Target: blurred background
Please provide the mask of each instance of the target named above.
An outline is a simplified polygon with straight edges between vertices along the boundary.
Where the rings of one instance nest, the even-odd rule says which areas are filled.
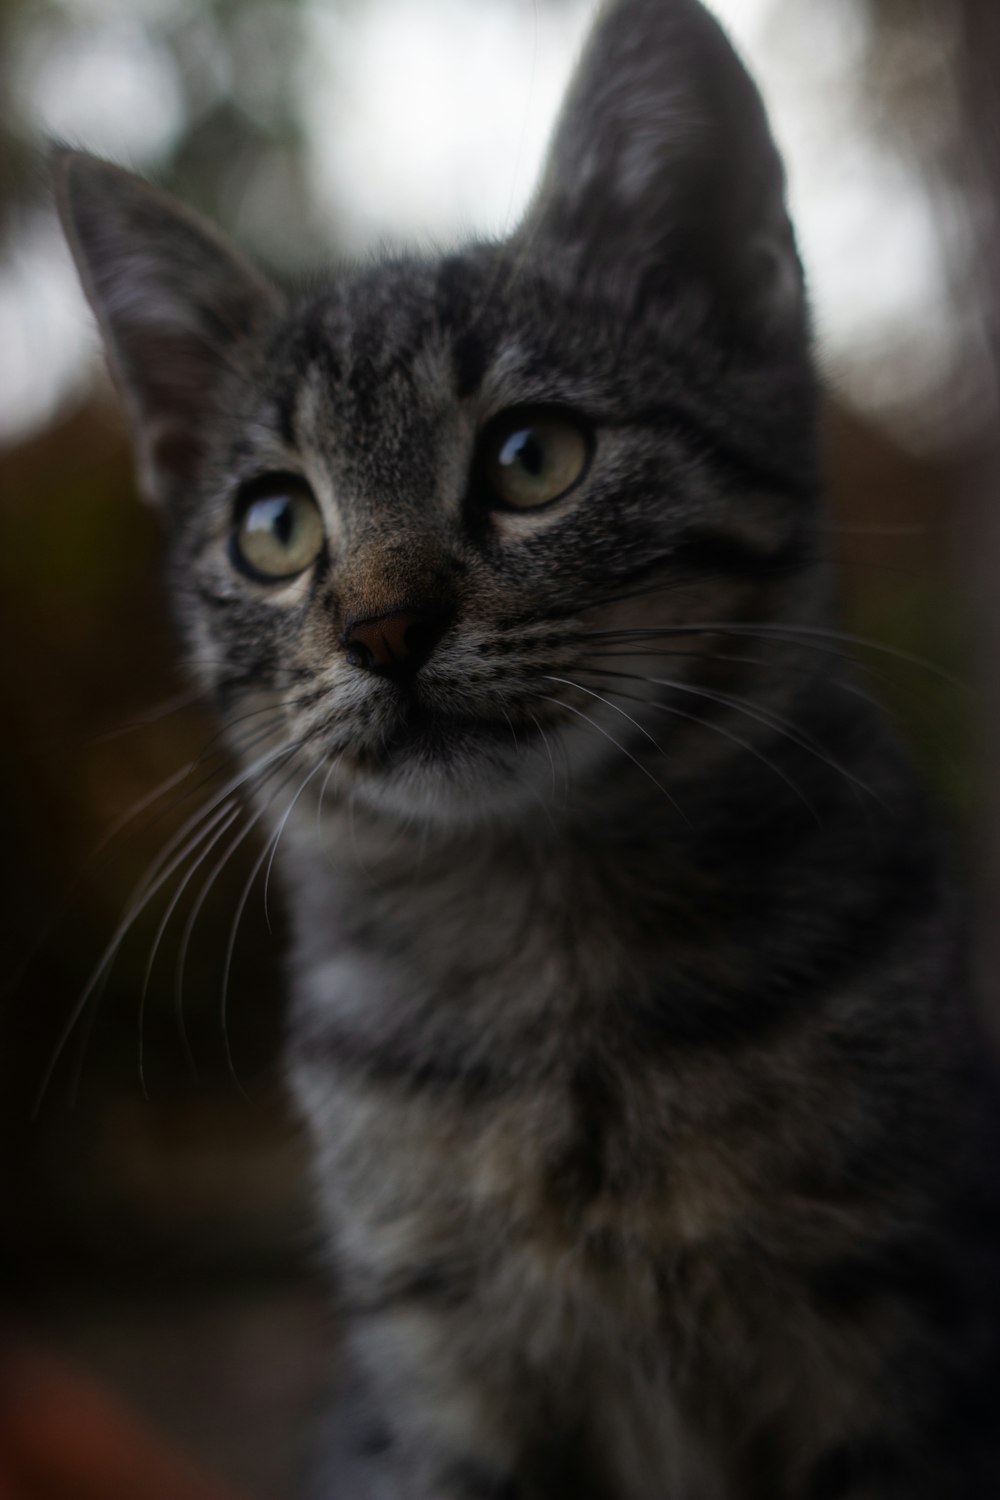
[[[224,1031],[221,986],[231,922],[256,852],[242,847],[216,877],[210,860],[171,908],[173,881],[151,898],[111,965],[103,955],[161,851],[224,768],[213,726],[174,669],[156,517],[135,498],[123,428],[49,198],[42,146],[52,135],[134,166],[211,215],[275,273],[293,280],[321,261],[404,240],[437,244],[514,225],[530,191],[559,99],[593,8],[592,0],[0,0],[0,644],[5,705],[0,788],[2,995],[0,999],[0,1250],[3,1323],[76,1358],[208,1468],[262,1500],[292,1494],[330,1343],[298,1136],[280,1091],[280,913],[265,923],[259,888],[251,894],[238,935]],[[985,1004],[999,1015],[1000,804],[992,771],[1000,744],[1000,533],[997,365],[1000,336],[1000,9],[993,0],[715,0],[764,90],[788,162],[791,200],[811,283],[827,400],[833,546],[841,560],[850,643],[954,818],[980,912],[978,962]]]

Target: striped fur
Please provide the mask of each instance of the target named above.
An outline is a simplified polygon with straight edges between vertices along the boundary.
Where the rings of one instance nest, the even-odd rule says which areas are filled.
[[[273,831],[293,923],[290,1079],[315,1144],[316,1180],[342,1321],[344,1352],[318,1496],[376,1500],[980,1500],[1000,1491],[995,1093],[964,975],[962,922],[931,812],[836,635],[827,562],[807,312],[777,157],[758,96],[718,28],[694,0],[618,0],[605,11],[573,85],[535,203],[514,237],[433,260],[398,257],[336,271],[301,297],[277,293],[194,217],[113,167],[73,154],[59,165],[62,212],[132,417],[146,491],[170,515],[175,606],[194,670],[227,714],[261,714],[274,762],[256,778],[259,814]],[[499,411],[540,406],[574,411],[593,437],[589,470],[569,494],[536,511],[503,510],[484,489],[477,445]],[[233,567],[233,515],[263,473],[307,480],[326,535],[314,566],[276,586]],[[351,628],[403,608],[436,612],[433,648],[406,681],[359,669]]]

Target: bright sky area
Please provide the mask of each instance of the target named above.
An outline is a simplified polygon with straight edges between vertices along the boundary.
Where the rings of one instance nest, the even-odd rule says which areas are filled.
[[[309,141],[308,168],[317,204],[339,239],[358,251],[384,239],[447,242],[475,230],[494,231],[514,224],[531,190],[561,94],[595,5],[592,0],[566,0],[552,7],[534,0],[371,0],[353,7],[314,0],[307,10],[308,44],[299,69],[298,98]],[[860,89],[866,25],[855,0],[782,7],[782,27],[776,27],[776,0],[713,0],[761,84],[789,167],[790,194],[813,292],[822,359],[830,377],[848,387],[855,402],[890,419],[919,405],[952,371],[958,356],[945,272],[946,230],[904,162],[867,133]],[[152,44],[150,27],[166,0],[73,0],[67,8],[79,25],[58,45],[28,40],[9,65],[23,115],[38,132],[67,138],[151,172],[182,121],[180,93],[170,57]],[[50,212],[40,212],[15,243],[0,275],[0,442],[10,441],[44,424],[57,403],[81,388],[97,355],[92,325]]]

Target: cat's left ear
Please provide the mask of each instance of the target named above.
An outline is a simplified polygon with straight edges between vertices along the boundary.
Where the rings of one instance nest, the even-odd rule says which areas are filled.
[[[140,483],[147,498],[166,503],[183,494],[197,474],[209,436],[223,409],[227,382],[281,306],[281,294],[211,225],[139,178],[107,162],[78,151],[58,150],[52,158],[58,208],[85,291],[103,332],[109,364],[130,416]]]
[[[767,335],[804,319],[804,281],[784,198],[784,172],[758,92],[719,24],[697,0],[610,0],[601,10],[567,96],[538,191],[517,239],[564,266],[576,283],[615,290],[646,308],[665,298],[727,311],[748,332]]]

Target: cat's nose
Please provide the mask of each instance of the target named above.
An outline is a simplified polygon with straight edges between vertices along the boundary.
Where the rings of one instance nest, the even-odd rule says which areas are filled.
[[[446,627],[450,612],[437,606],[421,607],[409,606],[360,619],[348,620],[342,638],[348,661],[364,670],[401,680],[415,674],[431,655]]]

